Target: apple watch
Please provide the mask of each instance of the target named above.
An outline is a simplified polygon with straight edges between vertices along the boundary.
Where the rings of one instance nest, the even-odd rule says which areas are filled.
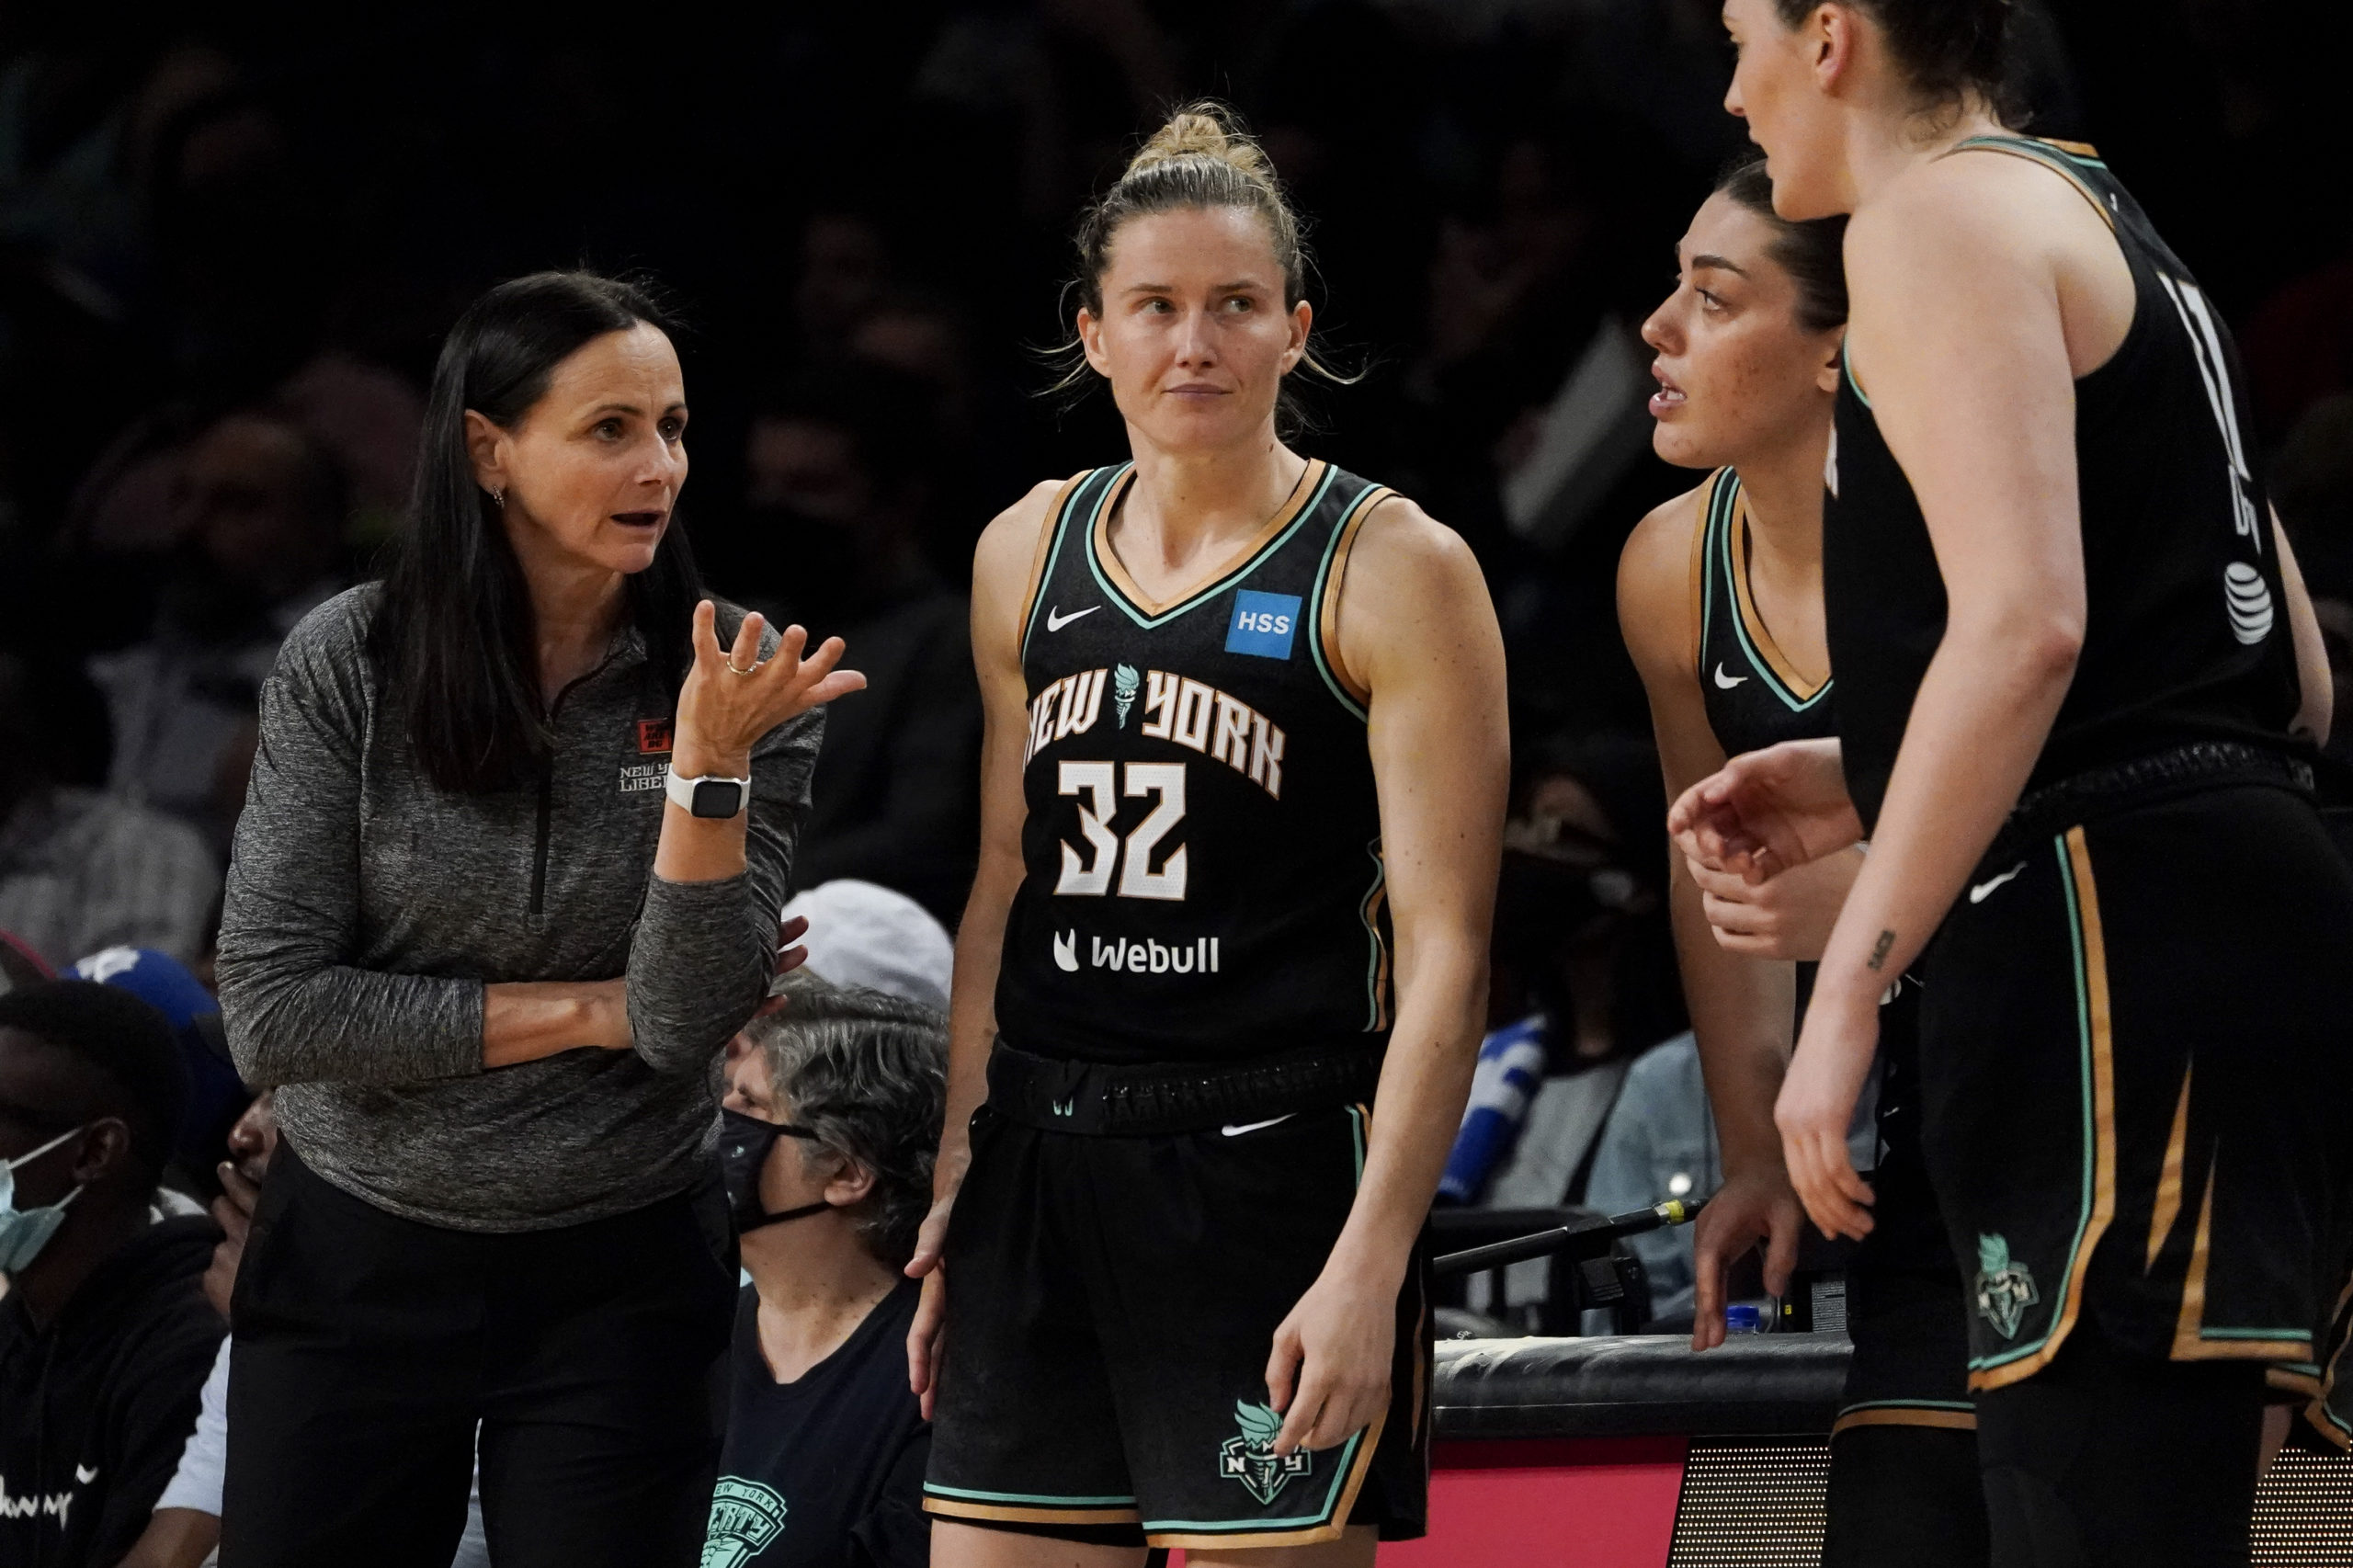
[[[746,808],[752,779],[714,776],[687,778],[669,770],[665,772],[665,792],[668,801],[699,818],[721,819],[733,818]]]

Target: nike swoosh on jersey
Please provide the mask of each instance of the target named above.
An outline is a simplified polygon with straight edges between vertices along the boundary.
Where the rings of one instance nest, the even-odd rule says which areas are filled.
[[[1238,1136],[1274,1126],[1291,1119],[1291,1113],[1264,1120],[1245,1124],[1227,1124],[1222,1128],[1222,1134],[1229,1137]]]
[[[1733,676],[1727,675],[1723,665],[1720,660],[1713,676],[1715,685],[1720,688],[1729,690],[1749,679],[1747,676]]]
[[[74,1472],[77,1483],[85,1485],[97,1481],[100,1472],[96,1469],[85,1469],[77,1462]]]
[[[1050,633],[1060,631],[1063,627],[1100,608],[1099,604],[1065,615],[1059,614],[1058,609],[1051,608],[1047,620],[1047,629]]]
[[[2026,868],[2028,862],[2020,861],[2016,867],[2006,872],[1971,887],[1968,894],[1969,902],[1972,904],[1980,903],[1989,895],[2005,884],[2021,874]]]

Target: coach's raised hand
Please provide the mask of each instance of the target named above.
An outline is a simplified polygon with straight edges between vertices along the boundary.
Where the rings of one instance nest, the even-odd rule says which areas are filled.
[[[829,638],[813,653],[804,653],[808,633],[797,625],[785,629],[773,653],[764,659],[759,654],[767,622],[757,611],[744,616],[731,648],[722,649],[717,639],[714,604],[706,598],[696,608],[693,628],[694,662],[679,691],[673,766],[684,776],[722,773],[738,776],[748,769],[751,748],[779,724],[835,698],[864,688],[866,679],[859,672],[836,668],[846,651],[841,638]]]

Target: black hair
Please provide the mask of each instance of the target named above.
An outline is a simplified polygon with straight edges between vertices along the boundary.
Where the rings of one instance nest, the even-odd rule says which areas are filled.
[[[1767,254],[1790,275],[1798,290],[1797,320],[1808,332],[1823,332],[1845,325],[1848,312],[1847,290],[1843,267],[1843,238],[1847,221],[1844,214],[1797,222],[1781,217],[1774,208],[1771,180],[1763,157],[1745,154],[1726,166],[1714,187],[1765,222],[1773,233]]]
[[[496,506],[478,484],[466,438],[465,414],[472,410],[501,427],[513,427],[544,394],[557,365],[593,339],[646,324],[675,336],[670,318],[643,281],[572,271],[538,273],[499,284],[473,301],[447,335],[436,364],[420,444],[410,517],[368,639],[369,657],[405,720],[409,742],[426,778],[447,792],[486,793],[519,787],[534,774],[550,744],[539,686],[534,614],[527,585]],[[690,657],[692,617],[703,587],[684,532],[674,517],[649,568],[627,580],[627,614],[643,638],[654,672],[670,687],[681,680]]]
[[[2006,94],[2008,34],[2014,0],[1844,0],[1871,17],[1884,33],[1891,54],[1917,94],[1937,105],[1950,105],[1975,92],[1999,113]],[[1775,0],[1783,25],[1795,28],[1817,8],[1823,0]]]
[[[152,1185],[172,1155],[189,1093],[188,1073],[170,1025],[161,1012],[129,991],[87,981],[61,979],[0,994],[0,1028],[14,1028],[73,1056],[95,1071],[105,1085],[97,1097],[72,1108],[60,1108],[56,1119],[67,1125],[109,1114],[120,1115],[130,1127],[131,1156]]]
[[[945,1112],[947,1019],[938,1010],[873,990],[834,986],[798,973],[783,982],[788,1006],[752,1021],[745,1033],[766,1054],[774,1092],[787,1101],[793,1122],[814,1131],[820,1147],[872,1173],[874,1181],[858,1225],[870,1253],[888,1265],[902,1266],[912,1256],[917,1232],[932,1203],[932,1171]]]

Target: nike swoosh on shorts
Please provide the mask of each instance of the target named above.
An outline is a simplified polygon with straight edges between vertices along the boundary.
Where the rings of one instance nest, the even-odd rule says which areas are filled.
[[[1972,886],[1969,891],[1968,899],[1972,904],[1979,903],[2003,885],[2020,875],[2026,868],[2027,862],[2022,860],[2011,869],[1995,877]]]

